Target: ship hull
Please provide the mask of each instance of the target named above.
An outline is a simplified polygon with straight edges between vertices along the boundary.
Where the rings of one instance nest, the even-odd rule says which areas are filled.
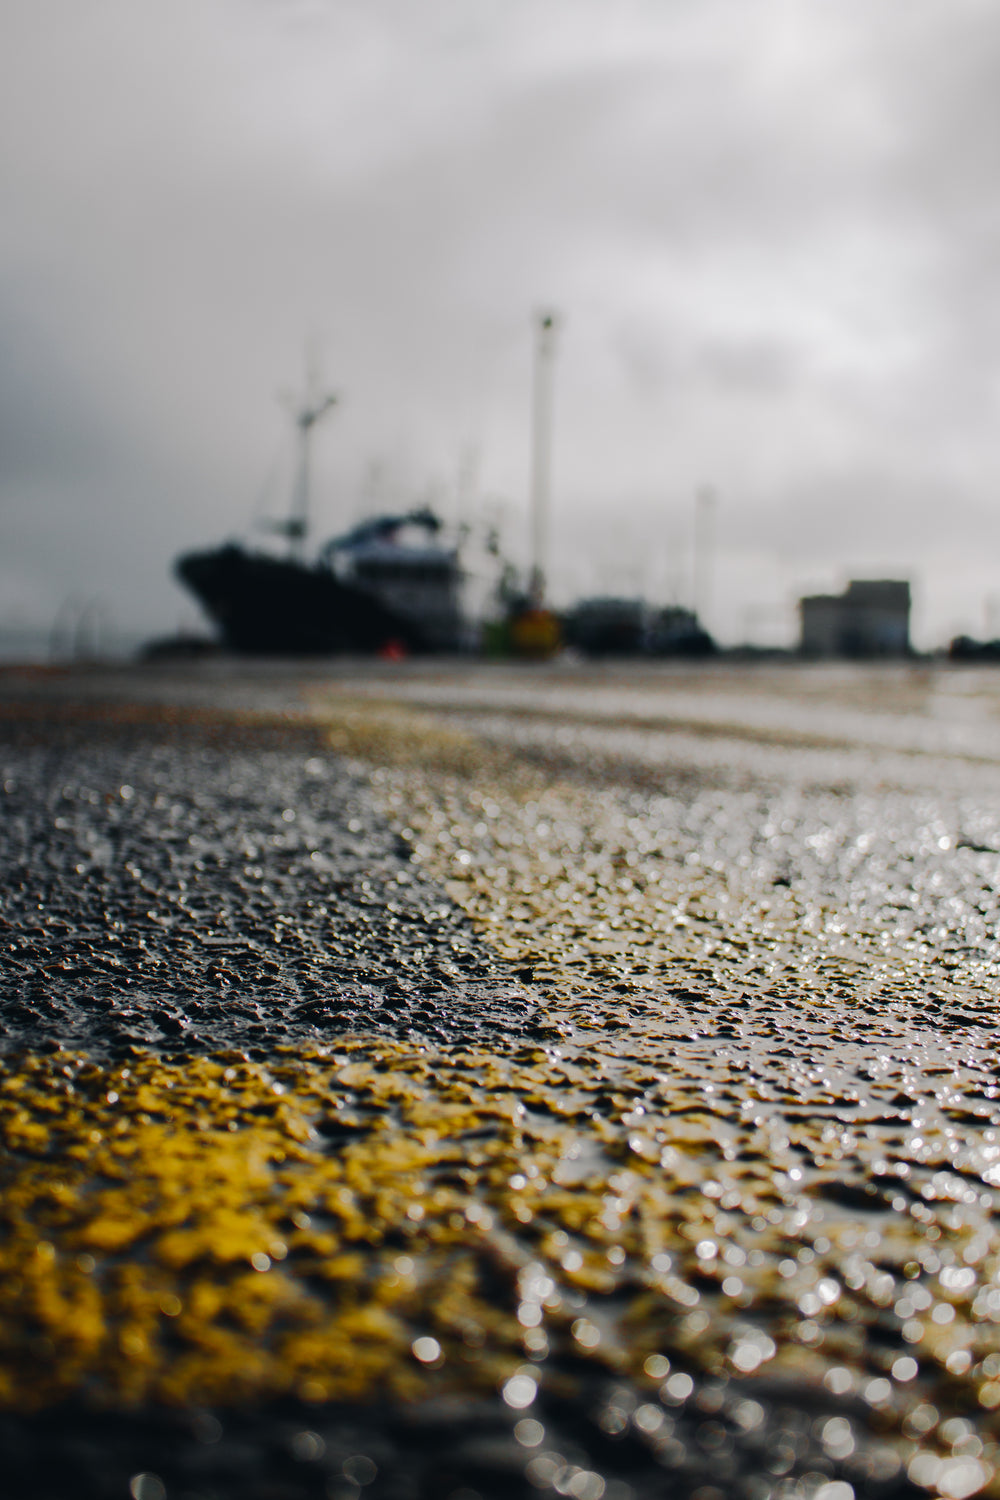
[[[234,545],[203,552],[186,554],[176,564],[178,576],[200,602],[219,629],[224,646],[237,653],[260,655],[323,655],[343,653],[373,653],[401,647],[416,653],[430,648],[421,626],[367,593],[337,578],[330,569],[252,553]]]

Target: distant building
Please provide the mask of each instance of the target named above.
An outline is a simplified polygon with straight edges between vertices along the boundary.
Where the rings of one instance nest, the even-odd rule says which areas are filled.
[[[806,596],[800,600],[801,636],[800,650],[804,655],[823,658],[896,658],[910,655],[909,624],[911,597],[909,582],[894,580],[851,580],[843,594]]]

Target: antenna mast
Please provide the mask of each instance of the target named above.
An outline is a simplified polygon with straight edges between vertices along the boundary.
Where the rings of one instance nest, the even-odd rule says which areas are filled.
[[[533,391],[531,495],[532,549],[532,565],[529,590],[532,606],[543,607],[545,595],[550,493],[554,353],[558,319],[552,310],[537,314]]]
[[[313,427],[336,403],[338,398],[331,393],[321,397],[307,397],[294,413],[299,436],[299,450],[297,478],[293,493],[291,512],[282,529],[289,539],[289,553],[294,558],[301,558],[308,529],[309,521],[310,462],[311,435]]]

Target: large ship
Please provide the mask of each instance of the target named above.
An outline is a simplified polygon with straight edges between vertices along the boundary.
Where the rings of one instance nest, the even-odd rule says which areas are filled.
[[[290,517],[271,526],[286,537],[290,546],[286,557],[234,543],[181,556],[175,566],[180,580],[194,593],[217,628],[224,646],[239,653],[281,655],[352,653],[398,654],[458,650],[462,644],[463,626],[461,603],[462,572],[458,549],[442,542],[442,521],[428,508],[371,518],[323,546],[311,562],[305,556],[309,517],[309,445],[313,427],[336,402],[333,396],[307,401],[295,415],[299,434],[299,468]]]

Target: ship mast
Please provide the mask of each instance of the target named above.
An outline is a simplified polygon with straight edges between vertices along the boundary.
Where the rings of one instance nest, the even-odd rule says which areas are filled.
[[[298,463],[289,516],[286,521],[275,523],[274,528],[289,539],[289,557],[301,561],[309,526],[311,440],[312,430],[318,421],[335,405],[338,399],[334,394],[315,396],[307,392],[305,398],[292,409],[298,431]],[[314,381],[310,380],[310,387],[314,386]]]
[[[314,400],[305,402],[296,413],[296,421],[299,433],[299,461],[297,481],[287,532],[292,556],[301,558],[309,525],[310,453],[312,428],[336,403],[337,397],[331,393]]]

